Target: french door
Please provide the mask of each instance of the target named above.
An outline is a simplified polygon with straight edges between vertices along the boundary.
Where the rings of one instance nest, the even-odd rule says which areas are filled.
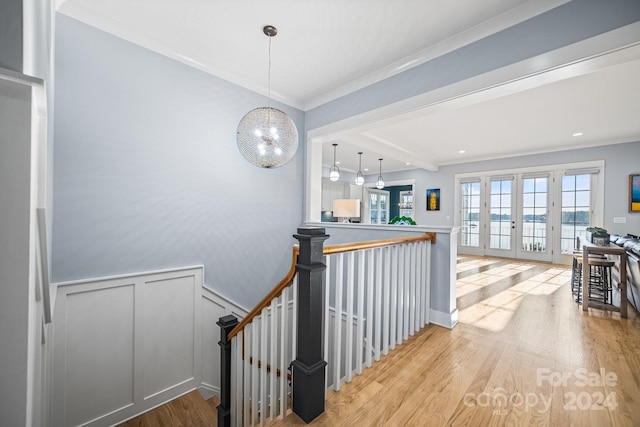
[[[458,185],[457,211],[460,227],[459,253],[566,263],[572,251],[576,236],[585,235],[588,225],[598,225],[601,221],[603,208],[601,195],[603,184],[597,178],[602,167],[593,168],[522,171],[511,174],[487,173],[481,176],[456,178]]]
[[[549,176],[534,176],[512,175],[510,176],[492,176],[485,179],[486,203],[486,212],[484,223],[482,227],[485,231],[483,238],[484,255],[536,260],[545,261],[551,261],[551,249],[547,243],[550,232],[549,218],[550,214],[549,205]]]
[[[389,191],[381,190],[369,189],[368,212],[368,223],[373,224],[387,224],[389,220]]]

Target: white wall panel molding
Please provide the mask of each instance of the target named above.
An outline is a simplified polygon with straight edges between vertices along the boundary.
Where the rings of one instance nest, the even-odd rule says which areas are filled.
[[[55,337],[53,370],[52,425],[61,426],[90,425],[109,425],[117,423],[162,404],[200,386],[202,378],[202,357],[203,267],[190,267],[182,269],[59,284],[53,324]]]

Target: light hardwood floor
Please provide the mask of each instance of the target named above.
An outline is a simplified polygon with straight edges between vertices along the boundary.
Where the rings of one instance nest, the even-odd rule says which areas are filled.
[[[166,404],[119,425],[119,427],[192,427],[217,426],[217,413],[216,406],[220,403],[216,397],[205,401],[196,389],[187,394]]]
[[[593,309],[586,313],[574,302],[569,285],[570,271],[567,267],[500,259],[460,257],[458,262],[457,299],[460,323],[452,330],[429,325],[338,392],[328,391],[325,412],[310,424],[320,426],[436,426],[463,425],[640,426],[640,317],[631,306],[629,319],[621,319],[619,314]],[[304,425],[300,419],[292,414],[269,425],[273,426]],[[157,424],[128,424],[139,426],[149,426]],[[199,425],[199,424],[164,424],[159,425]]]

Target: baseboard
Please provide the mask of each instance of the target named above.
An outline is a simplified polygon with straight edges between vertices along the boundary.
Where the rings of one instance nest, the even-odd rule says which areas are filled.
[[[435,324],[449,329],[453,329],[458,322],[458,310],[454,309],[451,313],[447,313],[431,309],[429,323]]]
[[[220,397],[220,388],[203,382],[198,388],[199,393],[200,393],[204,400],[207,400],[215,396]]]

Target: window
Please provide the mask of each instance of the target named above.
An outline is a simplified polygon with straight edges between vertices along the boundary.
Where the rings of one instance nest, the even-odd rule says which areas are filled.
[[[591,174],[582,174],[580,175],[571,175],[563,176],[562,181],[562,197],[561,252],[564,254],[571,254],[576,244],[576,237],[586,235],[586,228],[590,225],[591,197]]]
[[[523,177],[522,181],[523,189],[522,196],[523,200],[522,223],[522,250],[525,252],[545,252],[547,245],[547,236],[548,186],[548,176],[531,178]]]
[[[476,182],[471,182],[461,183],[461,245],[469,247],[479,247],[480,243],[480,230],[479,226],[480,218],[480,180]]]

